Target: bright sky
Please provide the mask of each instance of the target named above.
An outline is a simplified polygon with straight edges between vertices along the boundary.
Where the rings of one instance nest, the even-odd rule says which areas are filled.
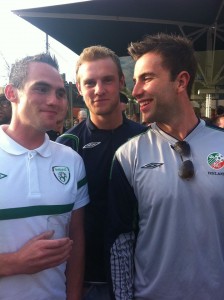
[[[0,86],[4,86],[7,82],[8,78],[8,68],[14,61],[27,55],[32,55],[46,51],[46,35],[45,33],[21,18],[12,13],[11,10],[34,7],[49,6],[57,4],[62,4],[75,2],[75,0],[34,0],[0,0]],[[49,36],[48,40],[50,52],[55,55],[59,62],[60,72],[66,74],[66,80],[74,82],[75,63],[78,56],[72,51]],[[84,0],[79,0],[80,2]]]

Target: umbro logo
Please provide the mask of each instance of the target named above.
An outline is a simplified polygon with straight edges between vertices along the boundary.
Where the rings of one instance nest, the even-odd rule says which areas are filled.
[[[141,167],[142,168],[146,168],[153,169],[159,167],[165,163],[150,163],[148,164],[147,164]]]
[[[84,146],[83,145],[83,149],[88,148],[93,148],[100,144],[102,142],[92,142],[90,143],[89,143]]]
[[[2,173],[0,173],[0,179],[2,179],[6,177],[8,176]]]

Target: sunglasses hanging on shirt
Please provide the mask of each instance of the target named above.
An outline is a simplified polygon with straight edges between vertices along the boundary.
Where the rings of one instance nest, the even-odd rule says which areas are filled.
[[[191,151],[190,146],[186,141],[179,141],[172,145],[171,144],[171,148],[177,152],[178,154],[179,152],[182,162],[182,164],[179,170],[178,174],[180,178],[185,179],[189,179],[193,177],[194,177],[195,173],[194,172],[194,166],[191,160],[184,160],[183,156],[189,156],[191,155]]]

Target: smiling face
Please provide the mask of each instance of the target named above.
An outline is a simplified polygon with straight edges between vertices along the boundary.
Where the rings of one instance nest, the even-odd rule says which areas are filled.
[[[7,98],[13,102],[14,109],[13,112],[13,121],[20,127],[28,126],[34,130],[44,132],[54,128],[58,119],[60,118],[61,111],[65,111],[67,107],[67,97],[63,81],[58,71],[54,68],[46,63],[34,62],[30,62],[28,68],[28,73],[24,87],[20,89],[17,89],[10,85],[6,88]]]
[[[143,115],[144,119],[148,122],[167,122],[174,117],[174,113],[177,101],[177,84],[176,80],[171,81],[170,76],[170,72],[162,66],[162,57],[158,54],[149,52],[140,57],[137,61],[135,66],[134,75],[134,79],[135,85],[132,93],[140,105],[140,109]]]
[[[121,79],[119,78],[118,69],[116,65],[111,58],[106,58],[102,59],[98,59],[93,61],[87,61],[82,64],[79,68],[78,74],[79,80],[77,87],[80,93],[83,97],[84,101],[90,112],[91,120],[95,123],[97,123],[97,118],[100,116],[107,116],[116,115],[120,110],[120,98],[119,93],[123,85],[123,78]]]

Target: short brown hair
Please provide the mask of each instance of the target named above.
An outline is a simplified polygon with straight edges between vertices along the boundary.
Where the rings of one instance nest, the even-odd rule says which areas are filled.
[[[80,66],[85,62],[95,61],[95,60],[107,58],[111,58],[114,62],[116,65],[118,70],[118,74],[120,79],[123,77],[123,73],[119,57],[115,54],[115,52],[108,48],[100,45],[96,45],[94,46],[88,47],[83,50],[82,53],[81,53],[76,65],[76,81],[79,82],[79,78],[78,73]]]
[[[27,78],[28,72],[28,67],[31,62],[45,63],[53,67],[57,70],[59,71],[59,68],[57,60],[54,55],[53,57],[48,53],[42,53],[32,56],[27,56],[24,58],[20,60],[18,60],[12,65],[9,77],[9,82],[15,87],[19,89],[23,88],[25,84]]]
[[[196,73],[197,67],[197,62],[194,51],[192,42],[188,39],[184,37],[176,35],[171,35],[163,33],[160,33],[155,35],[147,35],[143,40],[139,42],[131,43],[128,48],[128,51],[132,58],[136,61],[143,55],[149,52],[157,53],[162,56],[163,62],[163,67],[170,71],[171,80],[175,80],[178,74],[182,71],[186,71],[190,74],[190,78],[187,89],[188,96],[190,97],[192,88]]]

